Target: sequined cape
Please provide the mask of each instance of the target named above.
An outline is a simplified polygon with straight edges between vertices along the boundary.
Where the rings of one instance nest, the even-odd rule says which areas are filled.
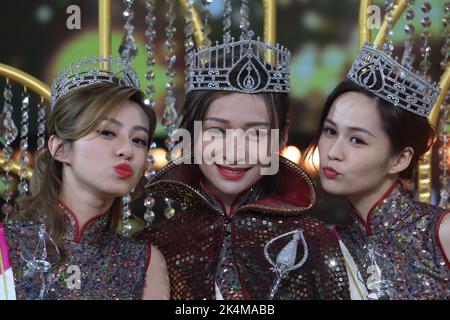
[[[146,273],[151,255],[150,246],[147,242],[126,238],[116,233],[107,230],[108,221],[109,217],[107,213],[96,217],[88,221],[80,228],[77,218],[67,206],[60,204],[59,206],[67,221],[66,234],[64,238],[64,245],[67,256],[66,262],[59,266],[54,266],[50,272],[53,279],[49,290],[45,298],[50,300],[65,299],[107,300],[114,299],[141,299]],[[31,255],[37,244],[39,225],[31,221],[9,221],[5,226],[7,240],[14,276],[17,299],[35,299],[36,279],[30,279],[24,276],[27,269],[26,263],[21,254],[26,257]],[[79,290],[75,284],[75,278],[69,279],[76,273],[76,268],[79,268],[80,274]],[[50,251],[52,245],[47,245]]]
[[[154,196],[167,197],[185,205],[187,209],[143,231],[139,236],[148,239],[161,250],[167,261],[172,299],[215,299],[215,283],[222,243],[228,228],[231,239],[231,253],[244,299],[267,299],[276,277],[264,253],[265,243],[282,234],[298,229],[303,230],[309,252],[306,263],[298,269],[290,272],[287,278],[283,279],[274,299],[349,299],[348,283],[345,266],[338,244],[333,234],[321,222],[305,213],[316,201],[315,185],[302,169],[285,158],[281,158],[278,177],[281,182],[279,190],[254,198],[250,194],[254,192],[253,188],[242,194],[233,202],[231,213],[228,217],[220,200],[212,201],[201,188],[202,175],[197,165],[192,165],[173,162],[162,169],[150,182],[147,188]],[[292,238],[273,243],[269,254],[274,261],[277,254]],[[297,261],[301,259],[305,250],[299,244]],[[241,201],[244,197],[250,201]]]
[[[438,236],[438,230],[440,222],[448,210],[415,201],[405,192],[400,182],[396,182],[376,204],[370,209],[366,224],[355,208],[352,213],[355,222],[350,226],[337,228],[338,234],[351,254],[362,277],[362,282],[366,284],[371,274],[368,261],[368,247],[374,249],[378,256],[383,261],[378,260],[382,276],[395,291],[394,299],[450,299],[450,264],[443,252]]]

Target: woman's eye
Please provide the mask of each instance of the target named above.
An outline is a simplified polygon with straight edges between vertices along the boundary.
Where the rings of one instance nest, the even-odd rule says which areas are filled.
[[[111,131],[107,130],[98,130],[97,132],[101,135],[108,137],[113,137],[117,136]]]
[[[330,127],[324,127],[323,129],[323,133],[327,134],[328,135],[334,135],[336,134],[336,130]]]
[[[350,140],[351,143],[356,144],[365,145],[366,143],[362,140],[356,137],[352,137]]]
[[[216,134],[218,133],[224,135],[226,134],[226,129],[222,128],[215,127],[213,128],[208,128],[206,131],[210,134]]]
[[[268,136],[267,131],[268,130],[263,129],[260,129],[256,130],[250,130],[246,133],[249,138],[256,139],[262,139]]]
[[[143,146],[147,146],[148,144],[147,140],[145,140],[140,138],[136,138],[132,140],[134,141],[132,142],[134,142],[138,144]]]

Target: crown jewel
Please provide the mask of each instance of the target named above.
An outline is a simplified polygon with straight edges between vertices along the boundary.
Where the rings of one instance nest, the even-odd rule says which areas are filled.
[[[215,46],[203,48],[192,52],[189,57],[188,74],[188,81],[187,92],[198,90],[212,90],[233,91],[245,93],[276,92],[283,92],[288,93],[290,89],[289,76],[290,51],[282,46],[278,45],[274,46],[260,41],[259,36],[256,40],[252,40],[254,33],[250,30],[244,39],[242,35],[239,41],[234,42],[234,37],[230,42],[219,45],[217,41]]]
[[[360,86],[381,98],[397,106],[401,107],[420,116],[427,117],[431,111],[439,94],[439,86],[435,84],[430,84],[385,53],[374,48],[372,43],[366,42],[362,48],[357,58],[348,73],[348,78]]]
[[[128,60],[123,60],[119,57],[115,58],[92,57],[91,59],[87,58],[81,61],[71,64],[62,71],[58,73],[51,87],[51,107],[53,108],[57,100],[72,90],[98,83],[117,83],[122,86],[129,86],[139,89],[139,80],[135,71]]]

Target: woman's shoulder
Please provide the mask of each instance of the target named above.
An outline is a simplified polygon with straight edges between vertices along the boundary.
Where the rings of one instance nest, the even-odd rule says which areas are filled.
[[[39,223],[36,222],[31,220],[17,220],[7,219],[9,220],[3,222],[3,227],[5,234],[9,237],[7,238],[17,237],[22,237],[22,238],[28,234],[32,234],[34,232],[38,229]]]

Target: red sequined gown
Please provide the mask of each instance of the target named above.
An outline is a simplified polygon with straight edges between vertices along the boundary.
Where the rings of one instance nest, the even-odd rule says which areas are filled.
[[[226,299],[267,299],[277,279],[269,260],[275,261],[281,250],[294,238],[290,235],[275,241],[268,247],[268,260],[264,253],[265,246],[270,240],[295,230],[302,230],[307,248],[298,242],[295,263],[307,256],[305,263],[298,268],[289,272],[281,281],[273,297],[275,299],[349,299],[348,285],[344,262],[337,242],[333,234],[319,221],[309,216],[306,210],[313,206],[316,200],[316,189],[309,177],[297,165],[282,157],[280,163],[280,170],[277,176],[279,182],[277,190],[270,191],[263,182],[240,195],[233,203],[230,215],[226,215],[223,204],[201,184],[202,175],[197,165],[171,163],[159,171],[147,187],[156,196],[170,198],[185,205],[187,209],[176,214],[173,218],[165,220],[142,232],[139,237],[149,239],[158,246],[166,259],[170,278],[172,299],[215,299],[221,295]]]

